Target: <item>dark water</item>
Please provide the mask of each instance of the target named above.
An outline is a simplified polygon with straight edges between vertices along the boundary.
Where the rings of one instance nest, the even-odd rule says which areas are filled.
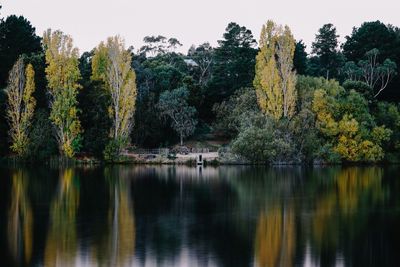
[[[382,168],[378,167],[280,168],[226,167],[200,169],[185,167],[120,166],[116,167],[62,169],[40,168],[0,168],[0,266],[278,266],[400,266],[400,184],[398,167]]]

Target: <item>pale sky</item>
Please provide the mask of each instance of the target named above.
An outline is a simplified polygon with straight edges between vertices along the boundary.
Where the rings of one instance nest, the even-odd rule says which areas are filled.
[[[0,11],[2,16],[13,14],[25,16],[36,29],[38,35],[42,36],[43,31],[48,28],[59,29],[73,37],[75,44],[82,52],[91,50],[101,41],[110,36],[118,34],[125,38],[127,47],[133,45],[136,51],[143,43],[143,36],[160,34],[169,37],[175,37],[184,45],[182,51],[185,52],[193,44],[197,45],[207,41],[216,46],[217,40],[221,39],[225,28],[229,22],[233,21],[250,29],[258,42],[261,25],[271,19],[280,24],[285,24],[289,25],[296,39],[303,39],[309,49],[318,29],[325,23],[332,23],[336,26],[342,42],[345,36],[351,33],[353,26],[360,26],[362,22],[376,20],[400,26],[400,0],[272,0],[162,0],[114,0],[110,1],[102,0],[0,0],[3,7]]]

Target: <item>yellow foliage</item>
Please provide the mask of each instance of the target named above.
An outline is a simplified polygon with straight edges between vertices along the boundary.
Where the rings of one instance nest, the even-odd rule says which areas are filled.
[[[12,142],[11,149],[19,156],[26,156],[28,150],[29,142],[28,133],[32,123],[32,119],[36,105],[36,101],[33,96],[35,89],[35,84],[34,77],[35,73],[31,64],[29,64],[25,67],[22,58],[19,58],[11,70],[9,75],[8,86],[6,90],[7,98],[7,109],[6,113],[10,126],[10,135]]]
[[[342,135],[345,135],[351,137],[355,136],[357,133],[359,128],[358,127],[358,122],[351,116],[345,114],[342,119],[339,123],[339,130]]]
[[[131,67],[131,55],[129,51],[125,49],[125,45],[123,40],[118,36],[108,38],[106,43],[102,42],[96,49],[95,53],[92,60],[92,79],[104,82],[107,91],[111,97],[111,105],[108,109],[108,112],[113,122],[113,125],[111,129],[111,134],[114,139],[123,139],[128,138],[133,126],[133,118],[136,106],[136,97],[137,93],[136,84],[136,75],[134,71]]]
[[[51,111],[50,118],[55,126],[57,134],[57,138],[61,153],[68,157],[73,157],[77,148],[72,145],[75,140],[79,140],[79,136],[82,131],[77,113],[77,91],[80,87],[78,81],[80,78],[78,55],[78,49],[73,46],[73,41],[71,37],[62,33],[61,31],[56,31],[52,32],[49,28],[44,34],[43,41],[46,48],[46,76],[48,83],[49,91],[51,95]]]
[[[255,77],[253,83],[256,90],[258,102],[261,110],[266,114],[270,115],[277,120],[283,117],[291,118],[294,114],[297,95],[295,87],[296,81],[296,76],[293,70],[293,60],[295,45],[294,39],[288,26],[283,27],[274,23],[273,21],[269,21],[262,28],[260,40],[260,50],[256,58],[256,64]]]
[[[333,114],[340,104],[338,102],[335,98],[338,92],[334,91],[330,93],[322,89],[314,91],[314,95],[312,108],[316,115],[316,126],[323,134],[333,140],[333,151],[339,154],[343,160],[355,162],[360,161],[376,162],[384,158],[384,154],[383,150],[380,146],[382,142],[388,140],[391,134],[390,130],[383,127],[375,127],[371,132],[371,140],[368,140],[361,132],[359,122],[349,114],[344,114],[339,121],[335,121]]]

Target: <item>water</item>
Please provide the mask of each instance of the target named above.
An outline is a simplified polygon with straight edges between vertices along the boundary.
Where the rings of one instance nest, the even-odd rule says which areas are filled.
[[[346,167],[304,168],[296,167],[274,168],[235,167],[201,168],[162,166],[119,166],[113,167],[52,169],[48,167],[20,168],[0,168],[0,266],[224,266],[399,266],[400,214],[400,193],[399,167]]]

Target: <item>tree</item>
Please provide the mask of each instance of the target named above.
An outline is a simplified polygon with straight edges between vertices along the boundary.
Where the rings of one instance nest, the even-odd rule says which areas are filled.
[[[379,50],[383,58],[392,58],[397,61],[400,56],[398,53],[399,49],[398,46],[399,42],[398,37],[398,30],[394,27],[390,25],[386,25],[379,21],[373,21],[369,22],[365,22],[359,27],[354,27],[352,31],[351,35],[345,37],[346,41],[343,45],[343,53],[349,61],[357,62],[363,59],[366,53],[375,48]]]
[[[51,107],[50,118],[55,126],[56,138],[58,142],[60,154],[68,157],[72,157],[79,151],[81,143],[81,135],[82,131],[80,122],[78,116],[79,111],[77,108],[77,96],[80,86],[77,81],[81,78],[78,66],[78,49],[73,46],[73,41],[70,36],[58,31],[53,32],[49,29],[44,34],[43,40],[46,48],[46,64],[47,62],[46,73],[50,97],[50,105]]]
[[[240,131],[236,138],[231,142],[232,151],[252,162],[265,163],[271,163],[291,162],[298,161],[298,155],[291,132],[288,129],[288,123],[284,120],[277,121],[272,118],[259,113],[254,113],[249,115],[242,121]]]
[[[264,113],[270,115],[277,120],[283,117],[290,119],[294,113],[297,94],[295,88],[296,80],[296,76],[293,70],[293,58],[295,47],[295,41],[288,26],[283,27],[274,23],[273,21],[268,21],[266,25],[263,25],[260,40],[260,50],[256,59],[256,71],[253,83],[257,93],[257,97],[260,108]]]
[[[380,64],[386,59],[389,59],[394,62],[398,67],[400,64],[400,38],[398,38],[400,31],[398,28],[391,25],[386,25],[379,21],[371,21],[369,22],[365,22],[359,27],[355,27],[350,35],[345,37],[347,41],[342,45],[343,53],[346,57],[348,61],[352,61],[356,64],[360,61],[365,59],[366,54],[373,49],[379,49]],[[400,99],[400,95],[397,90],[400,85],[400,76],[393,76],[393,80],[388,84],[386,89],[378,95],[381,99],[383,98],[391,101]]]
[[[237,89],[251,86],[252,80],[254,77],[254,72],[255,58],[257,51],[254,47],[256,43],[251,31],[245,27],[232,22],[227,27],[222,40],[218,41],[219,47],[215,48],[214,52],[213,65],[210,82],[208,82],[205,95],[208,100],[205,109],[211,115],[211,110],[214,104],[223,101],[233,94]]]
[[[294,54],[293,61],[294,70],[295,69],[297,74],[301,75],[305,75],[307,73],[308,65],[308,61],[306,49],[306,45],[304,44],[302,40],[301,40],[297,42],[296,43]]]
[[[195,61],[199,70],[198,77],[198,83],[202,86],[203,86],[209,81],[211,74],[213,62],[213,55],[214,51],[212,47],[211,47],[209,43],[205,43],[197,47],[192,46],[189,50],[188,52],[188,56]]]
[[[124,40],[118,36],[108,38],[106,43],[102,42],[96,49],[92,61],[92,80],[99,80],[103,82],[107,91],[111,98],[111,104],[109,108],[109,114],[112,120],[112,126],[110,134],[112,138],[112,143],[116,145],[116,151],[118,152],[126,146],[133,126],[133,121],[136,105],[136,97],[137,93],[136,84],[136,75],[131,66],[131,53],[125,49]]]
[[[214,104],[213,110],[216,114],[215,128],[223,133],[228,136],[233,137],[237,135],[240,129],[242,122],[250,115],[254,113],[259,113],[259,109],[257,103],[257,97],[254,88],[243,88],[238,90],[228,99],[224,101],[219,104]]]
[[[31,127],[36,102],[32,95],[35,90],[34,73],[33,67],[30,63],[26,67],[21,56],[14,65],[10,72],[7,90],[6,91],[8,97],[7,116],[10,127],[10,135],[12,142],[11,149],[20,157],[26,156],[29,148],[29,131]]]
[[[14,63],[16,62],[20,55],[25,54],[36,53],[42,51],[40,39],[35,33],[35,29],[27,19],[22,16],[11,15],[4,20],[0,20],[0,88],[4,88],[6,85],[8,74]]]
[[[332,24],[329,23],[322,26],[316,35],[315,40],[312,44],[312,53],[317,56],[318,56],[321,69],[321,74],[325,73],[326,78],[328,79],[331,77],[337,77],[338,72],[337,72],[339,60],[338,46],[338,42],[337,38],[340,36],[336,34],[336,27]]]
[[[365,82],[368,86],[374,90],[373,97],[375,98],[385,89],[396,74],[397,67],[396,63],[389,59],[385,59],[381,65],[378,59],[380,53],[378,49],[374,48],[366,53],[365,60],[361,60],[358,62],[358,66],[352,61],[347,62],[344,67],[344,72],[348,79],[357,81],[358,80]]]
[[[363,161],[364,162],[376,162],[382,160],[384,156],[383,146],[390,138],[392,131],[382,126],[377,126],[375,121],[369,111],[367,100],[360,94],[352,90],[346,91],[336,82],[336,87],[318,89],[314,91],[314,96],[312,105],[312,109],[316,116],[316,126],[320,133],[325,139],[325,145],[321,146],[317,154],[321,158],[328,161],[336,161],[341,160],[353,162]]]
[[[178,39],[174,38],[173,37],[168,39],[161,35],[157,35],[159,36],[148,36],[144,37],[143,41],[146,44],[139,49],[139,53],[143,53],[143,54],[152,56],[152,57],[165,54],[169,52],[174,52],[177,48],[182,46]]]
[[[378,63],[377,60],[379,53],[379,49],[372,49],[366,53],[367,60],[363,60],[359,61],[359,65],[361,69],[361,76],[368,86],[378,91],[374,95],[374,99],[385,89],[393,77],[396,73],[397,68],[396,63],[386,58],[382,65]]]
[[[194,107],[189,106],[187,102],[189,94],[189,92],[186,87],[181,87],[170,91],[166,91],[161,94],[157,105],[159,110],[160,110],[161,116],[170,118],[172,128],[179,134],[180,138],[180,145],[183,146],[183,139],[189,136],[194,132],[197,122],[195,118],[196,110]]]
[[[111,98],[104,88],[101,82],[91,80],[92,70],[92,59],[94,51],[86,52],[82,54],[79,60],[79,67],[82,78],[81,83],[83,88],[78,95],[78,106],[81,111],[80,119],[83,127],[85,130],[83,136],[82,150],[89,154],[101,157],[105,148],[109,141],[109,133],[111,126],[111,120],[108,115],[108,107],[110,106]]]

